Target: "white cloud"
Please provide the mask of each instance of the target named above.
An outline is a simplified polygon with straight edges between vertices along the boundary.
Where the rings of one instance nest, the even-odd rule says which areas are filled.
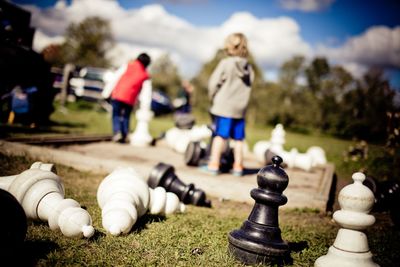
[[[148,5],[141,8],[125,10],[115,0],[73,0],[71,5],[66,5],[64,1],[59,1],[55,7],[44,9],[39,9],[34,6],[23,6],[32,12],[32,26],[37,28],[34,40],[34,49],[40,51],[49,44],[62,42],[66,27],[72,22],[77,23],[89,16],[100,16],[110,21],[117,44],[109,53],[114,60],[114,65],[117,66],[134,57],[141,52],[147,52],[154,60],[162,54],[168,53],[182,74],[186,77],[195,75],[203,63],[211,59],[223,44],[223,40],[229,33],[241,31],[248,37],[250,50],[257,62],[263,69],[264,73],[274,72],[287,60],[296,55],[303,55],[309,60],[316,54],[326,56],[331,63],[341,64],[355,76],[360,77],[369,65],[400,68],[400,26],[392,29],[385,27],[373,27],[369,29],[362,35],[351,38],[340,47],[332,47],[328,45],[320,45],[314,49],[302,38],[299,24],[293,19],[288,17],[266,18],[258,18],[247,12],[235,13],[221,25],[210,27],[198,27],[180,18],[168,13],[161,5]]]
[[[40,51],[48,44],[55,40],[60,41],[67,26],[72,22],[77,23],[89,16],[100,16],[110,21],[117,44],[114,50],[109,53],[115,60],[115,66],[135,56],[140,52],[146,51],[154,58],[164,53],[169,53],[181,72],[186,76],[194,75],[198,71],[202,64],[214,56],[218,48],[222,47],[225,36],[232,32],[242,31],[248,36],[250,49],[258,64],[265,68],[278,67],[286,60],[296,54],[311,55],[311,47],[301,38],[299,26],[296,21],[287,17],[258,19],[249,13],[234,13],[224,24],[214,27],[197,27],[182,19],[170,14],[160,5],[148,5],[138,9],[124,10],[117,1],[109,0],[73,0],[69,6],[63,1],[59,1],[55,7],[41,10],[33,6],[26,6],[32,13],[32,25],[38,29],[34,41],[34,49]]]
[[[361,77],[370,66],[376,66],[384,68],[400,68],[400,25],[394,28],[390,28],[383,26],[370,27],[366,32],[361,35],[353,37],[346,41],[342,46],[333,48],[323,45],[318,46],[317,51],[318,54],[325,56],[332,61],[342,65],[356,77]]]
[[[37,51],[41,51],[44,48],[49,44],[60,44],[64,42],[65,38],[62,36],[57,35],[55,36],[49,36],[45,34],[39,29],[38,28],[35,32],[33,43],[34,42],[34,47],[39,48]]]
[[[279,0],[280,4],[284,9],[293,10],[298,10],[306,12],[313,12],[323,10],[329,7],[335,0]]]

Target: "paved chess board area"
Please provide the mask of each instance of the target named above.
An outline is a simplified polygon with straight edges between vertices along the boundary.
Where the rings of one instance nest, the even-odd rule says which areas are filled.
[[[149,147],[135,147],[128,144],[118,144],[110,142],[99,142],[82,145],[74,145],[55,148],[30,145],[0,141],[0,150],[4,153],[14,155],[28,155],[39,160],[69,166],[84,171],[105,174],[109,173],[117,167],[134,167],[146,180],[155,165],[161,161],[174,166],[177,175],[184,183],[193,183],[198,188],[204,190],[206,194],[214,197],[253,204],[254,200],[250,196],[250,191],[257,186],[256,179],[258,170],[264,166],[256,160],[251,153],[246,153],[244,166],[248,169],[248,173],[242,177],[236,177],[228,173],[214,176],[201,172],[197,167],[185,166],[184,155],[173,151],[162,142],[157,143],[157,146]],[[289,177],[289,185],[283,193],[288,197],[288,203],[281,208],[307,208],[318,209],[322,211],[326,210],[334,174],[334,164],[328,164],[315,168],[308,172],[298,169],[285,169]]]

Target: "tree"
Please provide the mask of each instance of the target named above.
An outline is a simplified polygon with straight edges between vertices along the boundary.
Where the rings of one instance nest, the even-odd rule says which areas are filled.
[[[114,46],[114,41],[109,21],[99,17],[93,16],[95,17],[89,17],[78,24],[72,23],[67,27],[65,41],[62,45],[62,56],[65,63],[72,63],[81,66],[106,67],[110,67],[110,61],[105,54]]]
[[[65,60],[63,58],[62,49],[62,45],[58,44],[50,44],[43,49],[41,53],[43,56],[44,60],[53,66],[61,67],[65,64]]]
[[[167,53],[158,58],[152,63],[151,68],[152,83],[154,88],[159,90],[167,94],[172,98],[176,97],[178,91],[181,85],[181,79],[176,66],[174,64]]]
[[[387,113],[394,110],[393,102],[394,92],[389,86],[388,81],[384,79],[382,70],[376,69],[370,69],[364,76],[363,80],[358,82],[356,89],[351,90],[344,95],[343,100],[338,111],[342,119],[336,130],[341,135],[345,137],[355,137],[361,139],[377,141],[382,141],[387,137],[386,129],[388,122]]]
[[[297,89],[298,84],[297,82],[299,77],[302,75],[304,67],[304,57],[302,56],[294,56],[293,58],[283,63],[280,69],[279,82],[283,90],[290,92],[296,89]]]
[[[315,93],[318,93],[321,89],[321,85],[323,81],[323,79],[327,77],[327,76],[330,72],[330,67],[328,62],[326,58],[322,57],[318,57],[313,60],[311,64],[305,71],[307,77],[308,83],[309,88]]]

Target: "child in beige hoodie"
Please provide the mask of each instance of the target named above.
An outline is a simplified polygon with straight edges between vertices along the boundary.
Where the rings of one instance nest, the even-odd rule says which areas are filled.
[[[248,61],[248,50],[246,37],[241,33],[233,33],[226,38],[224,48],[228,56],[220,61],[209,80],[208,88],[209,96],[212,102],[210,113],[214,116],[215,130],[215,136],[212,142],[210,160],[205,169],[212,174],[218,174],[221,155],[227,139],[234,139],[234,162],[232,171],[234,175],[239,176],[243,175],[243,141],[245,137],[245,113],[250,97],[251,89],[251,85],[254,79],[254,72],[252,67]]]

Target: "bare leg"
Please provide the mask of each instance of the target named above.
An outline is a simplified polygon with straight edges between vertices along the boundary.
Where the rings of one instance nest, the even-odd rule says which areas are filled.
[[[243,168],[243,141],[239,140],[235,140],[234,147],[234,162],[233,166],[234,170],[241,171]]]
[[[225,141],[222,137],[218,136],[215,136],[212,143],[210,159],[208,166],[208,168],[214,170],[219,168],[219,166],[222,150],[224,146],[225,142]]]

